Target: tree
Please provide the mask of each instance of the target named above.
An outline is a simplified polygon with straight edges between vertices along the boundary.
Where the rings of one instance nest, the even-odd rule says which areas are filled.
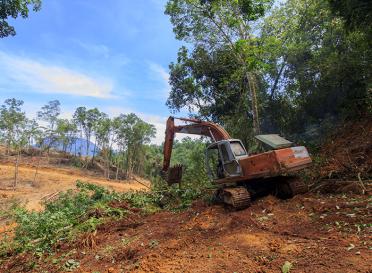
[[[231,50],[228,48],[215,49],[211,54],[202,47],[196,47],[190,54],[184,46],[179,51],[176,65],[173,62],[170,66],[170,82],[172,89],[166,104],[173,110],[180,110],[186,108],[191,112],[197,112],[197,117],[207,119],[223,125],[234,137],[242,139],[247,147],[251,147],[253,136],[253,126],[250,103],[247,99],[247,92],[244,79],[240,75],[241,66],[231,57]],[[261,94],[260,99],[262,103],[265,99]]]
[[[102,113],[96,108],[90,109],[88,110],[84,107],[78,107],[75,111],[74,115],[73,116],[75,123],[80,127],[81,133],[85,135],[86,145],[86,149],[87,157],[90,153],[90,143],[93,131],[98,121],[102,115]]]
[[[345,20],[345,25],[348,30],[353,30],[358,29],[362,31],[369,32],[371,35],[372,29],[371,31],[372,23],[372,6],[370,0],[328,0],[330,4],[331,9],[334,14],[341,17]]]
[[[96,142],[100,150],[100,151],[104,158],[105,162],[104,174],[106,178],[110,179],[110,157],[112,141],[112,137],[113,125],[112,121],[106,114],[102,113],[101,113],[100,117],[97,121],[94,127]],[[117,169],[118,171],[118,167],[117,165]]]
[[[34,143],[35,145],[38,139],[41,135],[42,133],[40,129],[39,125],[35,119],[32,119],[27,121],[25,129],[26,135],[28,136],[27,145],[29,150]]]
[[[338,119],[343,117],[361,115],[366,109],[368,102],[368,91],[371,81],[371,51],[370,40],[366,34],[359,31],[348,31],[343,21],[334,17],[327,1],[315,1],[288,0],[284,5],[273,11],[271,15],[266,18],[263,25],[261,35],[262,44],[266,51],[266,62],[268,66],[266,76],[270,98],[267,102],[265,109],[265,128],[293,134],[303,131],[310,126],[331,118]]]
[[[61,111],[60,106],[60,102],[57,100],[52,100],[54,101],[49,101],[48,104],[47,104],[41,108],[41,111],[38,111],[37,115],[39,119],[44,121],[48,123],[48,125],[49,129],[53,131]]]
[[[84,107],[78,107],[75,111],[73,115],[73,120],[74,122],[77,126],[79,128],[80,136],[81,140],[83,137],[83,133],[84,129],[86,126],[86,108]],[[80,157],[82,154],[82,145],[80,145]]]
[[[49,154],[50,149],[57,140],[55,129],[61,110],[60,107],[60,102],[57,100],[52,100],[54,101],[49,101],[47,104],[42,107],[40,111],[37,112],[38,119],[43,121],[47,123],[47,126],[44,131],[44,138],[42,144],[48,152],[48,156]]]
[[[67,119],[58,119],[56,123],[56,136],[58,144],[62,144],[62,148],[63,152],[67,152],[67,148],[74,142],[75,135],[77,131],[77,129],[76,124],[72,122]]]
[[[7,154],[9,154],[11,147],[16,153],[15,171],[13,187],[16,188],[18,181],[18,168],[21,155],[21,151],[23,147],[27,144],[28,140],[28,136],[25,129],[26,128],[27,120],[24,112],[22,112],[21,107],[23,105],[23,101],[12,98],[12,99],[6,99],[4,105],[1,106],[0,115],[0,123],[1,137],[5,139],[7,148]]]
[[[87,155],[89,155],[90,151],[90,142],[93,130],[97,123],[104,114],[100,112],[97,108],[93,108],[86,111],[85,118],[85,125],[84,130],[87,142]]]
[[[21,107],[24,103],[22,100],[18,100],[14,98],[10,99],[7,99],[1,107],[0,112],[0,121],[1,139],[5,140],[6,146],[6,151],[8,155],[11,147],[15,140],[18,136],[20,127],[24,122],[26,118],[24,112],[22,112]]]
[[[259,60],[260,48],[257,43],[257,39],[253,36],[251,26],[253,22],[257,21],[260,17],[264,16],[265,12],[270,6],[273,1],[267,0],[208,0],[204,1],[196,0],[169,0],[167,4],[165,13],[170,16],[174,31],[177,39],[184,40],[192,43],[198,47],[203,47],[207,52],[211,53],[215,51],[228,48],[231,54],[231,58],[241,66],[237,72],[243,80],[244,88],[248,91],[251,108],[250,108],[253,125],[253,129],[255,133],[259,133],[259,111],[257,90],[258,84],[257,80],[258,74],[261,64]],[[172,88],[173,93],[178,91]]]
[[[32,10],[36,12],[41,9],[41,0],[6,0],[0,2],[0,39],[9,36],[9,35],[14,36],[16,32],[13,26],[9,25],[7,21],[9,17],[16,18],[20,15],[23,19],[28,17],[30,7],[32,7]]]
[[[114,128],[116,137],[116,141],[119,147],[119,151],[121,151],[126,160],[125,164],[126,170],[126,177],[130,177],[136,168],[139,170],[141,163],[143,166],[143,161],[141,162],[139,158],[143,155],[143,145],[149,142],[151,138],[155,136],[156,130],[154,126],[143,121],[137,116],[133,113],[126,115],[121,115],[114,119]]]

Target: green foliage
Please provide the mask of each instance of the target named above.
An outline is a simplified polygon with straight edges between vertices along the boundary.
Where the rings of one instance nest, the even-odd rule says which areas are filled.
[[[212,187],[210,180],[207,174],[205,163],[205,150],[208,144],[204,141],[200,140],[193,140],[187,137],[179,141],[175,141],[172,152],[171,166],[180,164],[184,166],[183,175],[181,183],[176,185],[168,186],[164,180],[159,176],[160,166],[162,155],[162,151],[161,147],[151,147],[152,157],[152,163],[149,169],[152,175],[148,175],[152,182],[153,191],[152,193],[153,201],[161,207],[169,209],[183,209],[189,207],[195,199],[201,198],[208,194],[206,190]]]
[[[134,197],[122,196],[117,193],[109,191],[101,187],[91,184],[89,184],[78,181],[77,184],[78,192],[69,191],[60,194],[57,200],[46,204],[45,210],[40,212],[28,211],[24,208],[18,206],[13,209],[13,216],[17,225],[13,242],[11,246],[14,250],[19,252],[27,250],[38,251],[51,251],[53,245],[73,239],[82,232],[92,232],[109,217],[123,217],[127,212],[123,209],[113,208],[108,205],[112,201],[126,200],[131,201]],[[9,241],[4,241],[3,244],[9,244]],[[10,250],[8,245],[7,250]]]
[[[293,266],[293,264],[287,261],[283,264],[283,265],[281,269],[281,272],[284,273],[289,273]]]
[[[275,10],[266,18],[262,28],[262,38],[263,46],[267,48],[267,59],[270,69],[267,69],[269,98],[265,108],[265,128],[275,128],[278,132],[291,133],[303,132],[307,127],[327,119],[335,124],[334,120],[352,116],[355,117],[364,114],[368,105],[367,96],[370,85],[370,40],[364,33],[357,31],[352,32],[346,31],[343,21],[333,16],[327,1],[318,1],[314,0],[305,2],[298,0],[291,0]],[[272,50],[272,45],[276,45],[277,50]]]
[[[345,24],[346,28],[352,30],[359,29],[360,31],[364,31],[368,32],[372,35],[372,29],[371,31],[372,23],[372,7],[370,1],[366,0],[328,0],[331,6],[332,12],[336,15],[341,17],[345,20]]]
[[[176,111],[186,108],[194,115],[220,123],[235,137],[241,139],[251,152],[255,147],[252,138],[255,133],[255,118],[259,118],[261,133],[279,133],[301,139],[310,129],[316,127],[317,134],[312,134],[312,140],[319,140],[325,123],[333,123],[351,117],[356,118],[371,112],[371,31],[369,18],[372,10],[366,7],[367,2],[358,0],[328,1],[316,1],[288,0],[268,12],[271,1],[211,1],[169,0],[165,12],[170,16],[177,39],[192,43],[193,47],[181,47],[176,62],[170,64],[170,83],[172,88],[167,103],[171,110]],[[254,86],[256,86],[256,100],[254,101]]]
[[[19,152],[29,141],[30,136],[34,133],[35,128],[37,125],[35,121],[31,121],[27,119],[25,114],[20,107],[23,105],[23,101],[12,98],[13,99],[7,99],[1,107],[0,110],[0,141],[5,141],[7,148],[7,153],[12,148]]]
[[[41,0],[7,0],[0,2],[0,39],[9,36],[9,35],[14,36],[16,33],[14,27],[10,25],[7,21],[9,17],[16,18],[20,16],[23,18],[27,18],[29,13],[29,9],[31,6],[34,12],[41,10]]]
[[[183,176],[182,183],[182,187],[191,188],[195,188],[204,187],[205,185],[209,185],[209,179],[207,175],[205,161],[205,151],[208,144],[201,140],[193,140],[187,136],[179,142],[175,142],[173,146],[172,156],[171,161],[171,165],[175,165],[180,164],[184,166]]]
[[[74,141],[76,137],[75,136],[77,131],[77,127],[75,123],[67,119],[59,119],[57,120],[56,133],[56,137],[58,142],[62,144],[62,150],[66,152],[68,146],[72,144]]]
[[[90,233],[95,231],[99,225],[105,223],[108,219],[125,217],[129,213],[126,209],[113,207],[109,204],[114,201],[125,202],[129,204],[133,207],[140,208],[143,213],[152,213],[159,210],[161,207],[169,209],[182,209],[188,207],[192,201],[201,196],[202,192],[201,188],[185,188],[181,189],[176,187],[159,189],[149,192],[133,192],[119,193],[109,191],[102,187],[87,183],[77,181],[78,192],[68,191],[59,195],[58,199],[46,204],[44,210],[39,212],[29,211],[22,207],[15,205],[11,210],[11,214],[17,225],[15,229],[15,234],[14,238],[4,238],[0,245],[0,255],[6,255],[9,251],[16,252],[31,251],[35,253],[53,252],[54,247],[61,243],[65,243],[73,240],[83,233]],[[151,246],[156,247],[155,242]]]
[[[230,56],[233,54],[229,48],[225,47],[210,53],[202,47],[198,46],[190,53],[184,46],[179,50],[177,63],[170,63],[170,83],[172,88],[166,105],[176,112],[186,107],[191,112],[198,111],[198,117],[207,118],[224,126],[227,131],[233,136],[242,140],[248,148],[252,145],[252,130],[253,124],[251,110],[251,101],[249,93],[246,87],[245,80],[242,76],[242,65]]]
[[[141,173],[143,170],[145,158],[146,157],[144,145],[150,142],[151,138],[155,136],[156,131],[155,127],[151,124],[145,122],[133,113],[127,115],[121,115],[113,120],[113,125],[114,131],[116,135],[116,142],[119,147],[119,151],[122,155],[122,162],[118,162],[119,164],[121,163],[126,170],[127,177],[130,177],[133,172],[137,173]]]
[[[181,47],[177,65],[171,64],[171,75],[170,79],[172,90],[168,104],[172,109],[179,110],[182,103],[192,109],[206,108],[201,114],[205,117],[214,117],[216,121],[223,123],[221,116],[232,116],[235,112],[235,117],[245,117],[252,121],[251,126],[254,132],[259,132],[259,104],[261,93],[257,87],[259,80],[262,76],[260,71],[265,65],[261,57],[263,53],[259,41],[253,33],[252,24],[263,16],[272,4],[272,0],[216,0],[210,1],[188,0],[169,0],[165,12],[170,18],[176,38],[193,44],[195,48],[192,57],[188,57],[186,49]],[[214,112],[208,112],[208,107],[202,107],[206,104],[212,104],[220,108],[229,109],[225,114],[222,109],[217,118]],[[232,108],[223,104],[226,97],[233,100],[227,100],[228,104],[234,104]],[[213,66],[213,61],[217,61],[218,67]],[[222,55],[223,59],[217,59],[218,55]],[[223,85],[225,89],[220,89]]]

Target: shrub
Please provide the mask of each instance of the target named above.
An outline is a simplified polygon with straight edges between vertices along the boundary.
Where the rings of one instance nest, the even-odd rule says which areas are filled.
[[[59,195],[58,199],[52,202],[45,204],[45,210],[40,212],[28,211],[24,207],[16,206],[12,209],[12,215],[17,225],[15,229],[15,234],[13,239],[3,240],[1,248],[3,256],[7,252],[11,251],[20,252],[30,250],[39,252],[52,251],[52,246],[61,242],[70,240],[74,238],[79,234],[83,232],[93,232],[97,227],[108,219],[115,217],[119,218],[125,216],[128,211],[123,208],[114,208],[110,206],[110,202],[115,201],[126,201],[137,207],[148,207],[152,200],[148,194],[134,193],[133,192],[120,194],[95,185],[77,181],[78,192],[70,190]]]

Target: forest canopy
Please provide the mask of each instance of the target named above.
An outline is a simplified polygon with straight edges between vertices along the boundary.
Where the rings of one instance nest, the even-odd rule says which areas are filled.
[[[169,0],[165,11],[170,18],[176,38],[187,43],[179,49],[177,61],[170,63],[170,82],[172,89],[166,104],[175,112],[186,109],[193,115],[220,123],[235,137],[240,138],[247,144],[251,143],[252,137],[256,132],[277,133],[294,136],[305,133],[309,129],[327,123],[334,124],[343,119],[371,113],[371,30],[370,23],[371,9],[367,1],[343,0],[345,1],[289,0],[279,5],[267,0],[247,0],[243,1],[223,0],[206,1],[192,0]]]

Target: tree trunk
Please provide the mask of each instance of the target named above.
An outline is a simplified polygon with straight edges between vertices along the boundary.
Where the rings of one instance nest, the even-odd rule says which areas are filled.
[[[96,150],[97,140],[95,140],[93,152],[92,159],[92,164],[94,162],[95,154]]]
[[[79,146],[80,150],[80,158],[82,158],[82,145],[83,135],[82,130],[81,128],[80,135],[80,148]]]
[[[109,154],[106,159],[107,173],[107,179],[110,180],[110,165]]]
[[[18,171],[20,156],[20,152],[18,149],[16,160],[15,169],[15,173],[14,180],[13,189],[15,190],[16,187],[18,183]]]
[[[38,174],[38,171],[40,163],[40,157],[37,162],[36,170],[35,173],[33,181],[33,186],[35,186],[36,179]]]
[[[118,164],[116,164],[116,175],[115,180],[118,180],[118,176],[119,170]]]
[[[255,75],[252,73],[246,72],[246,79],[248,82],[248,87],[250,92],[251,98],[252,115],[253,123],[253,130],[255,135],[259,134],[260,132],[259,116],[258,105],[257,97],[256,84]]]
[[[126,174],[126,178],[129,179],[130,173],[130,157],[129,148],[127,151],[127,165]]]

